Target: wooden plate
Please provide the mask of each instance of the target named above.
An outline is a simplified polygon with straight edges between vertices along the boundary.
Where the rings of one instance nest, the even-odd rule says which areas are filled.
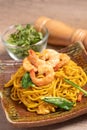
[[[83,99],[80,103],[77,103],[77,106],[72,109],[73,110],[67,111],[61,111],[45,115],[39,115],[35,113],[28,112],[25,107],[21,104],[18,104],[18,102],[12,101],[10,97],[10,88],[4,88],[4,84],[10,79],[11,74],[16,72],[17,68],[22,64],[20,62],[12,61],[8,61],[2,60],[4,61],[0,62],[0,84],[1,96],[1,100],[2,106],[6,116],[7,120],[11,123],[17,126],[22,127],[29,127],[44,126],[50,124],[58,123],[66,121],[81,115],[87,113],[87,99],[85,96]],[[58,51],[63,52],[64,52],[71,56],[71,57],[78,65],[82,66],[82,67],[87,74],[87,55],[85,50],[82,44],[83,43],[78,42],[76,43],[71,45],[61,50]],[[87,90],[87,87],[86,88]]]

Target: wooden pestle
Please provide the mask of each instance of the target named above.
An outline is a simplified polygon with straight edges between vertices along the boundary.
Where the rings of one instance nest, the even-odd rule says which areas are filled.
[[[57,45],[61,45],[66,46],[72,43],[75,43],[77,41],[82,41],[86,49],[87,49],[87,31],[82,29],[76,29],[67,25],[62,22],[48,18],[49,17],[41,16],[43,17],[39,17],[35,22],[35,26],[38,26],[40,30],[43,26],[46,26],[49,32],[48,44]]]

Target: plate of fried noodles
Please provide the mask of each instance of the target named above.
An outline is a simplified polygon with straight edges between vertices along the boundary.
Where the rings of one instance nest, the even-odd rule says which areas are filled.
[[[22,127],[22,126],[26,127],[30,127],[43,126],[51,124],[63,122],[81,115],[87,113],[87,59],[87,54],[85,49],[82,44],[83,43],[78,42],[76,43],[57,51],[53,49],[46,49],[41,52],[36,52],[32,50],[28,51],[29,55],[21,62],[17,62],[12,60],[4,60],[0,62],[0,82],[1,96],[1,100],[2,106],[6,116],[7,120],[14,125]]]

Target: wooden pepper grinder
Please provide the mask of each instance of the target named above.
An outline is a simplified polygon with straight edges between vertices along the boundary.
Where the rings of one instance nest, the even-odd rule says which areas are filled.
[[[55,20],[42,16],[43,17],[40,17],[36,20],[35,25],[36,26],[40,27],[39,28],[39,29],[43,27],[45,25],[47,28],[49,32],[48,44],[57,45],[61,45],[66,46],[72,43],[75,43],[77,41],[82,41],[82,42],[87,50],[87,31],[82,29],[76,29],[69,26],[59,21]]]

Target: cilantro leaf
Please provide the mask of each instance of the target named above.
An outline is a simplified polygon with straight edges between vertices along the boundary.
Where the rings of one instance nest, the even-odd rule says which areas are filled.
[[[25,88],[31,87],[35,85],[33,83],[28,72],[26,72],[22,78],[22,82],[20,83],[22,83],[22,87]]]

